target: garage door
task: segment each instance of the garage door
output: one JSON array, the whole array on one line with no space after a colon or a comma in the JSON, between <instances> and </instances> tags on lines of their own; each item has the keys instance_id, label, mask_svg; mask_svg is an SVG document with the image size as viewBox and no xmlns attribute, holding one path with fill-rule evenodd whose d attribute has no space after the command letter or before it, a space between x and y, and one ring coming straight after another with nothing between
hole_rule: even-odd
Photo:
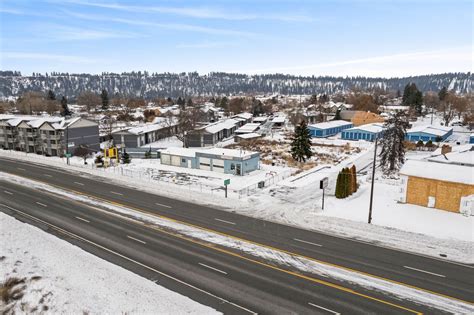
<instances>
[{"instance_id":1,"label":"garage door","mask_svg":"<svg viewBox=\"0 0 474 315\"><path fill-rule=\"evenodd\" d=\"M171 165L176 166L180 166L181 164L181 160L180 156L171 156Z\"/></svg>"},{"instance_id":2,"label":"garage door","mask_svg":"<svg viewBox=\"0 0 474 315\"><path fill-rule=\"evenodd\" d=\"M213 166L213 171L217 172L224 173L224 161L219 159L214 159L212 160Z\"/></svg>"},{"instance_id":3,"label":"garage door","mask_svg":"<svg viewBox=\"0 0 474 315\"><path fill-rule=\"evenodd\" d=\"M164 164L169 165L170 163L170 155L166 154L161 154L161 163Z\"/></svg>"},{"instance_id":4,"label":"garage door","mask_svg":"<svg viewBox=\"0 0 474 315\"><path fill-rule=\"evenodd\" d=\"M199 168L203 170L211 170L210 165L210 160L211 159L207 158L200 157L199 160Z\"/></svg>"}]
</instances>

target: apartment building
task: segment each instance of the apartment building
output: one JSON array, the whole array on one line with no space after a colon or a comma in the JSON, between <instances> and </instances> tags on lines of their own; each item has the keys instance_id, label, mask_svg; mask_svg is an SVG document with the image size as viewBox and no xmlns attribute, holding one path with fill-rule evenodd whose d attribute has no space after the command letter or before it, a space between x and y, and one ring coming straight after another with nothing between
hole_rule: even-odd
<instances>
[{"instance_id":1,"label":"apartment building","mask_svg":"<svg viewBox=\"0 0 474 315\"><path fill-rule=\"evenodd\" d=\"M92 151L98 151L100 146L98 127L97 123L79 117L68 119L56 117L20 116L4 115L0 115L0 148L54 156L60 156L67 152L73 153L76 148L82 145L87 147ZM69 147L66 149L66 142Z\"/></svg>"}]
</instances>

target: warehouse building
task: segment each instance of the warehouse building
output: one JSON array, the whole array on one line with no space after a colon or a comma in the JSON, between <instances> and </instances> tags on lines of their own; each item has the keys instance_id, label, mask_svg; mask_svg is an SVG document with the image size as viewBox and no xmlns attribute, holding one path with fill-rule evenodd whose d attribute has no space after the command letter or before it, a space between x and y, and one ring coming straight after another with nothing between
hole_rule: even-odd
<instances>
[{"instance_id":1,"label":"warehouse building","mask_svg":"<svg viewBox=\"0 0 474 315\"><path fill-rule=\"evenodd\" d=\"M160 151L161 164L167 165L211 171L222 173L238 175L245 175L259 168L260 153L256 152L237 150L219 148L205 149L177 148L172 147Z\"/></svg>"},{"instance_id":2,"label":"warehouse building","mask_svg":"<svg viewBox=\"0 0 474 315\"><path fill-rule=\"evenodd\" d=\"M474 203L474 177L472 171L474 164L474 152L472 147L464 151L453 152L424 160L407 160L400 172L403 183L401 201L412 204L454 212L462 212L472 214L472 210Z\"/></svg>"},{"instance_id":3,"label":"warehouse building","mask_svg":"<svg viewBox=\"0 0 474 315\"><path fill-rule=\"evenodd\" d=\"M383 124L377 123L363 125L344 130L341 134L341 139L348 140L359 140L374 141L376 137L378 138L382 136L384 129Z\"/></svg>"},{"instance_id":4,"label":"warehouse building","mask_svg":"<svg viewBox=\"0 0 474 315\"><path fill-rule=\"evenodd\" d=\"M425 126L420 126L412 128L407 131L406 138L407 141L416 142L420 141L426 142L430 140L433 142L440 142L446 140L450 136L451 136L453 132L453 128L451 127L437 126L427 125Z\"/></svg>"},{"instance_id":5,"label":"warehouse building","mask_svg":"<svg viewBox=\"0 0 474 315\"><path fill-rule=\"evenodd\" d=\"M312 137L327 137L335 135L349 128L353 127L352 123L346 121L340 120L334 120L336 121L331 121L314 124L308 126L308 128Z\"/></svg>"}]
</instances>

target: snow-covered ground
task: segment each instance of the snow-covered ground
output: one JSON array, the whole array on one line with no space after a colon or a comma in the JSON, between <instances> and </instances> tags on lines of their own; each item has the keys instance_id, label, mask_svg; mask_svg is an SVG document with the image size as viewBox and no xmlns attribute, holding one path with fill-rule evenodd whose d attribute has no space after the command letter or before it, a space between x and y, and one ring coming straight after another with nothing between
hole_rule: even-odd
<instances>
[{"instance_id":1,"label":"snow-covered ground","mask_svg":"<svg viewBox=\"0 0 474 315\"><path fill-rule=\"evenodd\" d=\"M9 279L17 278L20 282L11 289L18 289L22 297L0 305L0 312L7 314L27 314L31 313L42 314L182 314L216 314L215 310L197 303L186 297L158 285L151 281L86 252L71 244L28 224L24 224L5 214L0 212L1 265L0 278L3 283Z\"/></svg>"},{"instance_id":2,"label":"snow-covered ground","mask_svg":"<svg viewBox=\"0 0 474 315\"><path fill-rule=\"evenodd\" d=\"M144 148L150 148L148 147L155 148L159 148L178 147L183 147L183 142L179 140L176 136L165 138L159 140L142 146Z\"/></svg>"},{"instance_id":3,"label":"snow-covered ground","mask_svg":"<svg viewBox=\"0 0 474 315\"><path fill-rule=\"evenodd\" d=\"M125 207L84 196L77 195L45 184L15 176L0 173L0 179L26 185L51 192L82 202L111 210L116 213L131 216L133 221L151 223L162 228L170 229L175 232L204 242L238 250L252 256L296 269L300 271L354 284L368 289L386 293L397 297L426 305L449 312L466 314L474 312L474 306L467 303L401 284L342 268L316 260L278 250L273 248L240 239L201 229L173 220L146 214Z\"/></svg>"}]
</instances>

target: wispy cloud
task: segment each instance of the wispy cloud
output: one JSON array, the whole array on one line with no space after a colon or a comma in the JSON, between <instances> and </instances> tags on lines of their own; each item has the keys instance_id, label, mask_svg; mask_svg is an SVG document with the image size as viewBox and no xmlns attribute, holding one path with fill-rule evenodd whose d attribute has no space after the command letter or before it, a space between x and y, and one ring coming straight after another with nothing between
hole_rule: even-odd
<instances>
[{"instance_id":1,"label":"wispy cloud","mask_svg":"<svg viewBox=\"0 0 474 315\"><path fill-rule=\"evenodd\" d=\"M45 30L42 31L42 36L55 41L95 40L107 39L122 38L130 38L145 37L145 35L136 33L115 30L93 29L71 27L53 24L45 24L38 27Z\"/></svg>"},{"instance_id":2,"label":"wispy cloud","mask_svg":"<svg viewBox=\"0 0 474 315\"><path fill-rule=\"evenodd\" d=\"M178 48L194 48L199 49L214 48L229 47L233 47L238 46L238 43L234 41L230 42L231 41L227 42L212 42L192 43L182 43L175 46Z\"/></svg>"},{"instance_id":3,"label":"wispy cloud","mask_svg":"<svg viewBox=\"0 0 474 315\"><path fill-rule=\"evenodd\" d=\"M21 15L25 15L25 12L22 11L17 9L12 9L8 8L0 7L0 13L6 14Z\"/></svg>"},{"instance_id":4,"label":"wispy cloud","mask_svg":"<svg viewBox=\"0 0 474 315\"><path fill-rule=\"evenodd\" d=\"M273 68L257 69L246 71L248 73L264 73L287 72L287 73L304 71L308 73L323 72L327 71L331 72L335 71L337 72L343 68L348 75L352 70L365 71L373 73L380 72L380 73L387 72L389 68L396 74L397 68L401 71L406 71L412 64L419 64L418 70L423 65L428 65L435 69L437 64L441 63L447 65L455 63L458 65L464 65L466 69L462 71L472 71L472 56L473 46L462 46L450 49L430 51L414 52L396 54L338 61L325 63L301 65Z\"/></svg>"},{"instance_id":5,"label":"wispy cloud","mask_svg":"<svg viewBox=\"0 0 474 315\"><path fill-rule=\"evenodd\" d=\"M2 52L2 58L7 59L33 60L56 61L54 62L64 63L87 64L92 64L102 62L103 60L96 59L84 57L83 56L65 55L54 54L44 53L16 52Z\"/></svg>"},{"instance_id":6,"label":"wispy cloud","mask_svg":"<svg viewBox=\"0 0 474 315\"><path fill-rule=\"evenodd\" d=\"M61 3L67 3L79 5L118 10L130 12L151 13L157 13L177 15L187 17L205 19L240 20L266 20L289 21L310 22L315 19L305 15L293 15L288 13L282 14L278 14L266 12L265 14L246 13L225 11L219 9L207 7L179 7L157 6L138 6L113 3L93 2L81 0L69 0L67 1L61 1Z\"/></svg>"},{"instance_id":7,"label":"wispy cloud","mask_svg":"<svg viewBox=\"0 0 474 315\"><path fill-rule=\"evenodd\" d=\"M217 35L225 35L248 36L255 36L255 33L225 29L208 27L190 24L172 23L161 23L131 19L111 17L106 16L92 15L85 14L68 11L63 11L66 13L74 17L82 19L106 22L120 23L125 24L139 26L157 27L158 28L171 30L184 31L203 33Z\"/></svg>"}]
</instances>

